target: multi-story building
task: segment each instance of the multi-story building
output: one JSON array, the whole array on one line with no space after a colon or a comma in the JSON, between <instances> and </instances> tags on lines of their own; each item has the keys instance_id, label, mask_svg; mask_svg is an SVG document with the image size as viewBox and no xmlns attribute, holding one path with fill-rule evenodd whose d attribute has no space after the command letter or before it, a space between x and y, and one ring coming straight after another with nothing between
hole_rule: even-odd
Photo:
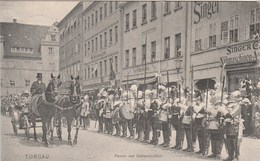
<instances>
[{"instance_id":1,"label":"multi-story building","mask_svg":"<svg viewBox=\"0 0 260 161\"><path fill-rule=\"evenodd\" d=\"M191 44L190 61L189 65L193 65L194 73L194 79L198 86L198 88L205 88L206 80L209 79L218 84L221 80L221 65L225 64L223 71L226 76L226 83L228 91L238 90L240 86L240 80L248 76L255 84L258 80L260 75L260 65L259 61L260 51L259 49L260 45L259 37L260 31L260 8L258 2L193 2L192 5L191 27L190 44Z\"/></svg>"},{"instance_id":2,"label":"multi-story building","mask_svg":"<svg viewBox=\"0 0 260 161\"><path fill-rule=\"evenodd\" d=\"M82 62L81 58L82 54L82 20L81 16L83 7L83 4L84 3L80 2L59 22L58 26L60 31L60 45L59 43L60 49L60 64L59 69L61 76L62 81L65 82L70 80L71 76L75 77L79 76L81 80L82 79L82 75L80 71L80 66Z\"/></svg>"},{"instance_id":3,"label":"multi-story building","mask_svg":"<svg viewBox=\"0 0 260 161\"><path fill-rule=\"evenodd\" d=\"M83 87L83 91L89 91L94 90L102 86L107 86L111 84L111 80L115 80L113 84L118 85L120 81L121 57L120 49L121 45L121 32L120 17L119 2L115 1L107 1L101 2L93 2L88 6L83 8L82 19L83 23L82 27L83 35L83 40L82 69L83 76L82 81Z\"/></svg>"},{"instance_id":4,"label":"multi-story building","mask_svg":"<svg viewBox=\"0 0 260 161\"><path fill-rule=\"evenodd\" d=\"M31 25L18 23L16 19L14 19L13 23L1 22L0 25L0 38L1 70L1 94L4 95L18 93L20 93L25 90L30 90L31 83L36 80L36 73L43 73L43 82L47 83L49 82L51 73L57 75L59 66L59 40L58 36L59 32L55 22L53 26L45 26Z\"/></svg>"},{"instance_id":5,"label":"multi-story building","mask_svg":"<svg viewBox=\"0 0 260 161\"><path fill-rule=\"evenodd\" d=\"M164 83L169 82L169 85L174 84L181 83L181 79L187 76L183 74L185 67L180 67L180 60L185 61L187 53L187 39L188 21L188 8L189 3L185 2L169 2L171 1L159 2L154 1L146 2L137 2L127 2L121 5L122 13L121 15L123 35L122 48L122 73L121 80L123 84L132 84L134 80L138 80L138 85L147 84L146 88L152 88L157 81L157 76L159 76L159 82ZM167 71L168 73L168 82L167 79Z\"/></svg>"}]
</instances>

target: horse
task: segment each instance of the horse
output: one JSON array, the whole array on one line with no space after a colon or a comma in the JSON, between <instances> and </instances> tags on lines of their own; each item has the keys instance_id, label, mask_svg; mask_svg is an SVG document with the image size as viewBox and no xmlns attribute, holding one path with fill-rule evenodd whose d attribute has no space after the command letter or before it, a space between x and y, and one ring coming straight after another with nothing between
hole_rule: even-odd
<instances>
[{"instance_id":1,"label":"horse","mask_svg":"<svg viewBox=\"0 0 260 161\"><path fill-rule=\"evenodd\" d=\"M69 143L67 144L72 146L77 144L78 133L80 124L80 115L82 107L82 105L80 97L81 93L80 88L79 77L78 75L75 79L72 75L71 78L70 91L69 95L66 95L62 97L58 100L56 105L59 107L57 110L55 118L56 116L58 123L58 127L57 131L59 140L61 141L62 139L61 122L61 118L64 117L67 119L68 142ZM75 117L76 123L76 131L73 143L72 145L71 136L71 130L72 122Z\"/></svg>"},{"instance_id":2,"label":"horse","mask_svg":"<svg viewBox=\"0 0 260 161\"><path fill-rule=\"evenodd\" d=\"M42 94L33 96L29 107L31 112L30 113L27 117L31 120L34 130L34 140L37 141L36 126L36 118L41 118L43 135L42 140L45 144L45 146L49 147L49 143L46 136L47 136L48 126L50 131L51 135L50 143L53 144L53 120L55 113L56 109L55 102L57 101L58 97L58 88L61 86L60 75L56 76L55 78L51 72L51 79L48 85L47 86L46 91Z\"/></svg>"}]
</instances>

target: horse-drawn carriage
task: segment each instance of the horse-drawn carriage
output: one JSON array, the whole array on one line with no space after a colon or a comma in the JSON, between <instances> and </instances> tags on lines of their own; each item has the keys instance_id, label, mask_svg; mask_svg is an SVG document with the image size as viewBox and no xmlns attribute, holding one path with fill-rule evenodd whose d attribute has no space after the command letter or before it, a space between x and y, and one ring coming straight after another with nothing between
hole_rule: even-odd
<instances>
[{"instance_id":1,"label":"horse-drawn carriage","mask_svg":"<svg viewBox=\"0 0 260 161\"><path fill-rule=\"evenodd\" d=\"M29 141L30 137L30 127L31 129L34 125L33 125L35 122L35 125L39 123L42 121L40 117L32 117L32 114L33 112L29 106L29 102L31 101L27 92L26 94L28 95L24 97L25 93L22 96L22 98L12 105L11 116L11 121L13 129L14 134L17 135L19 130L24 130L25 135L28 139Z\"/></svg>"}]
</instances>

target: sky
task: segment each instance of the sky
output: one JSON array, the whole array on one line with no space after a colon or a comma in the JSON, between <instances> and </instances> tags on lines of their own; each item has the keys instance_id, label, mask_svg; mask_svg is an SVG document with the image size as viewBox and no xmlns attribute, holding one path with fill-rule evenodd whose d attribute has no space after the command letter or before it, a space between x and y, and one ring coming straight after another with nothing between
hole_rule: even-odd
<instances>
[{"instance_id":1,"label":"sky","mask_svg":"<svg viewBox=\"0 0 260 161\"><path fill-rule=\"evenodd\" d=\"M40 25L51 26L54 22L58 22L60 21L77 5L78 1L0 1L0 22L12 22L14 18L18 20L16 21L19 23L31 24Z\"/></svg>"}]
</instances>

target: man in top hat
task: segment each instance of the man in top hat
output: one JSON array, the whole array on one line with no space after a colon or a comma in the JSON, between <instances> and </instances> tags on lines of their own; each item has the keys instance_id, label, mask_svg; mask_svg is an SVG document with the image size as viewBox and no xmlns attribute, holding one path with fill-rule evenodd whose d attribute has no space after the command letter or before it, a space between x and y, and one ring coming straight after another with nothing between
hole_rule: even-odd
<instances>
[{"instance_id":1,"label":"man in top hat","mask_svg":"<svg viewBox=\"0 0 260 161\"><path fill-rule=\"evenodd\" d=\"M222 161L228 161L239 160L240 150L240 143L242 140L242 133L243 129L241 117L241 108L239 102L241 96L241 92L239 91L236 91L232 92L229 98L229 101L225 110L223 107L222 110L221 110L224 115L225 119L224 121L225 125L224 129L225 135L224 134L225 139L225 143L227 148L228 153L228 157Z\"/></svg>"},{"instance_id":2,"label":"man in top hat","mask_svg":"<svg viewBox=\"0 0 260 161\"><path fill-rule=\"evenodd\" d=\"M37 94L41 94L44 93L46 89L46 85L42 82L42 73L37 73L37 77L36 75L37 81L33 82L33 83L30 89L32 97L33 96Z\"/></svg>"}]
</instances>

